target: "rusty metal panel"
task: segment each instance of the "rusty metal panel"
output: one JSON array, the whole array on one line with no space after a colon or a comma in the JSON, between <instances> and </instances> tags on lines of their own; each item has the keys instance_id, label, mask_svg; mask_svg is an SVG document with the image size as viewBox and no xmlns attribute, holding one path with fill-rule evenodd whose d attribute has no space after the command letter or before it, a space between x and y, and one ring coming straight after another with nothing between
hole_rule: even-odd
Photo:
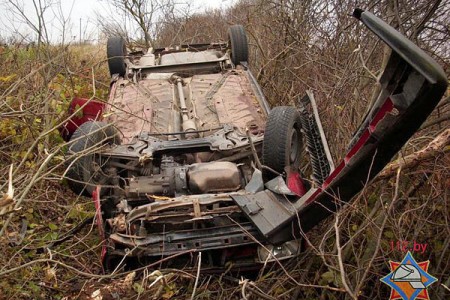
<instances>
[{"instance_id":1,"label":"rusty metal panel","mask_svg":"<svg viewBox=\"0 0 450 300\"><path fill-rule=\"evenodd\" d=\"M123 136L122 143L129 143L133 137L143 132L157 132L161 131L165 132L170 117L169 113L172 109L173 100L171 83L166 80L143 80L136 84L128 80L120 79L114 84L114 88L111 92L111 97L108 113L107 122L112 123L119 129Z\"/></svg>"},{"instance_id":2,"label":"rusty metal panel","mask_svg":"<svg viewBox=\"0 0 450 300\"><path fill-rule=\"evenodd\" d=\"M211 132L203 132L202 136L212 135L221 125L230 124L244 132L248 127L254 132L260 132L264 131L265 116L260 106L244 70L229 70L223 73L194 75L183 79L184 84L183 89L185 95L189 118L193 120L199 130L211 129ZM123 135L123 143L129 143L133 137L145 132L156 134L164 134L182 131L175 119L180 117L179 96L174 87L170 74L165 74L168 76L142 78L136 82L120 79L114 83L110 98L107 121L115 124ZM166 135L160 135L160 139L167 139Z\"/></svg>"},{"instance_id":3,"label":"rusty metal panel","mask_svg":"<svg viewBox=\"0 0 450 300\"><path fill-rule=\"evenodd\" d=\"M264 131L265 117L247 78L243 73L243 70L231 71L232 72L226 79L225 83L223 85L218 91L213 98L214 103L220 123L223 124L232 124L244 131L248 128L250 128L254 131Z\"/></svg>"},{"instance_id":4,"label":"rusty metal panel","mask_svg":"<svg viewBox=\"0 0 450 300\"><path fill-rule=\"evenodd\" d=\"M189 84L188 102L193 106L193 117L199 130L211 129L218 128L220 125L219 120L213 105L211 105L209 98L211 94L214 94L214 89L221 79L223 75L219 73L218 74L196 75L190 79ZM210 135L214 133L213 131L203 133L202 136Z\"/></svg>"}]
</instances>

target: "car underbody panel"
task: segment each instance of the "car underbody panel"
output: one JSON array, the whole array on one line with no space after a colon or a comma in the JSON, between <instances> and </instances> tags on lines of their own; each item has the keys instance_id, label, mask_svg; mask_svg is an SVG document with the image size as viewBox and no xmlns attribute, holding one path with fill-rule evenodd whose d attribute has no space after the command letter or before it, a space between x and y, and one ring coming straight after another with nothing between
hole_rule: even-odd
<instances>
[{"instance_id":1,"label":"car underbody panel","mask_svg":"<svg viewBox=\"0 0 450 300\"><path fill-rule=\"evenodd\" d=\"M245 71L241 68L212 74L198 74L188 77L181 78L175 73L151 73L141 80L136 81L120 78L113 86L110 98L111 106L108 115L107 121L120 128L123 135L122 144L130 143L133 137L146 133L152 133L160 139L172 141L182 139L183 129L183 123L191 123L192 131L198 131L198 137L205 137L213 134L224 125L228 125L239 130L244 133L249 130L253 133L263 132L267 112L262 109ZM180 105L180 97L185 98L187 120L184 120ZM182 95L180 96L176 80L182 80Z\"/></svg>"},{"instance_id":2,"label":"car underbody panel","mask_svg":"<svg viewBox=\"0 0 450 300\"><path fill-rule=\"evenodd\" d=\"M193 253L204 252L203 267L212 268L230 266L244 267L299 255L301 235L350 201L391 159L415 132L436 106L446 89L447 81L442 69L419 48L372 14L356 9L355 15L394 50L380 80L382 91L357 130L342 161L335 165L331 157L312 92L298 100L297 107L277 107L270 111L261 89L247 66L248 48L243 26L232 25L228 43L186 45L173 49L157 49L152 52L126 54L123 38L111 38L108 43L108 57L112 80L109 104L101 110L105 122L85 122L73 134L74 140L69 152L80 153L81 158L72 162L71 177L73 190L80 194L97 187L92 195L99 211L101 234L105 236L104 251L106 269L112 270L129 258L139 265L151 264L164 257L169 266L187 266L193 263ZM302 178L299 163L304 140L309 156L311 184Z\"/></svg>"}]
</instances>

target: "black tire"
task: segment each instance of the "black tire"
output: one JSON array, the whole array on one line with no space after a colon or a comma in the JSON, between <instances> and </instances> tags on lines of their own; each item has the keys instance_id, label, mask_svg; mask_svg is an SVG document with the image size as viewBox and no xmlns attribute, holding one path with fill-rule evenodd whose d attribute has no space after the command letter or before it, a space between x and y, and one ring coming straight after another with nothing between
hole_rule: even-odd
<instances>
[{"instance_id":1,"label":"black tire","mask_svg":"<svg viewBox=\"0 0 450 300\"><path fill-rule=\"evenodd\" d=\"M288 106L280 106L272 109L269 114L266 126L263 142L262 160L264 165L271 168L279 173L283 173L287 166L297 170L301 161L302 143L301 124L300 115L296 108ZM266 179L271 179L276 175L271 172L265 170L264 175Z\"/></svg>"},{"instance_id":2,"label":"black tire","mask_svg":"<svg viewBox=\"0 0 450 300\"><path fill-rule=\"evenodd\" d=\"M242 62L248 62L248 46L247 37L243 25L234 25L229 27L228 33L229 43L231 50L231 59L234 65L238 65Z\"/></svg>"},{"instance_id":3,"label":"black tire","mask_svg":"<svg viewBox=\"0 0 450 300\"><path fill-rule=\"evenodd\" d=\"M103 166L99 156L95 154L95 148L107 144L119 144L120 142L117 131L114 127L104 122L89 121L84 123L75 131L70 140L73 142L70 146L68 152L69 155L75 155L79 153L83 156L76 159L71 159L68 163L70 167L66 174L69 186L75 193L80 195L91 196L97 184L101 184L101 174L103 173L97 171L94 164L95 163L99 166Z\"/></svg>"},{"instance_id":4,"label":"black tire","mask_svg":"<svg viewBox=\"0 0 450 300\"><path fill-rule=\"evenodd\" d=\"M108 65L111 76L115 74L119 74L119 76L125 76L126 72L126 66L125 59L127 52L124 39L118 36L116 37L112 37L107 40L107 51Z\"/></svg>"}]
</instances>

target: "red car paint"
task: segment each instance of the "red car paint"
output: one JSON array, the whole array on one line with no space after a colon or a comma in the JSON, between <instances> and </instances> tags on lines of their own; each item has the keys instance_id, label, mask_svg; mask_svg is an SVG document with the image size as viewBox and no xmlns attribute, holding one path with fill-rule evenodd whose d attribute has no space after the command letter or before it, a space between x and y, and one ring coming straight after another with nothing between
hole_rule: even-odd
<instances>
[{"instance_id":1,"label":"red car paint","mask_svg":"<svg viewBox=\"0 0 450 300\"><path fill-rule=\"evenodd\" d=\"M90 99L80 98L75 98L71 101L68 112L71 117L62 127L60 130L62 136L65 141L68 141L77 128L82 124L88 121L97 120L101 120L103 116L102 115L105 107L105 103L98 101Z\"/></svg>"}]
</instances>

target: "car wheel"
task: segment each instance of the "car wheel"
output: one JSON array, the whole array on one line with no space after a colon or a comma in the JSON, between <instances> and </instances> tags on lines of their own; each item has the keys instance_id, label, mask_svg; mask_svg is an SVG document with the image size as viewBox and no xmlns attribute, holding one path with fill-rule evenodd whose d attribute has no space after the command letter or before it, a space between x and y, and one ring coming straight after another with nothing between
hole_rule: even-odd
<instances>
[{"instance_id":1,"label":"car wheel","mask_svg":"<svg viewBox=\"0 0 450 300\"><path fill-rule=\"evenodd\" d=\"M73 134L70 140L71 141L68 152L73 158L68 161L69 168L66 174L69 186L75 193L80 195L91 196L97 185L104 184L107 178L101 168L104 163L96 153L96 149L106 144L119 144L120 140L116 129L107 123L95 121L89 121L82 124ZM101 190L106 192L106 188Z\"/></svg>"},{"instance_id":2,"label":"car wheel","mask_svg":"<svg viewBox=\"0 0 450 300\"><path fill-rule=\"evenodd\" d=\"M125 59L127 52L124 39L121 37L110 37L107 42L107 51L108 65L111 76L115 74L119 74L119 76L125 76L126 72L126 66Z\"/></svg>"},{"instance_id":3,"label":"car wheel","mask_svg":"<svg viewBox=\"0 0 450 300\"><path fill-rule=\"evenodd\" d=\"M247 37L243 25L234 25L230 26L228 32L229 44L231 48L231 59L234 65L238 65L242 62L248 61L248 48Z\"/></svg>"},{"instance_id":4,"label":"car wheel","mask_svg":"<svg viewBox=\"0 0 450 300\"><path fill-rule=\"evenodd\" d=\"M297 170L300 164L302 147L302 138L300 118L300 114L294 107L286 106L274 107L269 114L266 126L263 142L262 160L264 165L274 170L279 173L283 173L285 171L285 167L290 167ZM273 178L275 174L269 171L270 172L264 172L264 176L268 179Z\"/></svg>"}]
</instances>

